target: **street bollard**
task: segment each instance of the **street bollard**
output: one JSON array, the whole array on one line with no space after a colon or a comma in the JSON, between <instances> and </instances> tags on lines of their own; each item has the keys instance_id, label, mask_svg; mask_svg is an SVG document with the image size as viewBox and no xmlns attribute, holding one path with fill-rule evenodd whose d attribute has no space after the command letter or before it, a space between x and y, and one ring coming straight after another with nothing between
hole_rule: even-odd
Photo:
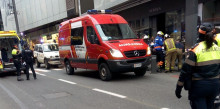
<instances>
[{"instance_id":1,"label":"street bollard","mask_svg":"<svg viewBox=\"0 0 220 109\"><path fill-rule=\"evenodd\" d=\"M152 55L151 58L152 58L151 61L151 73L157 73L157 68L156 55Z\"/></svg>"}]
</instances>

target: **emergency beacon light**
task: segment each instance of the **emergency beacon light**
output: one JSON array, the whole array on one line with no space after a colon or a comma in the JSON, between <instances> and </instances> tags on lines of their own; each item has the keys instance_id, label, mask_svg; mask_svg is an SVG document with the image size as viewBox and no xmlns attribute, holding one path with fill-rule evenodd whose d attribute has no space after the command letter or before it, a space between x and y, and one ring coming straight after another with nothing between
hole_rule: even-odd
<instances>
[{"instance_id":1,"label":"emergency beacon light","mask_svg":"<svg viewBox=\"0 0 220 109\"><path fill-rule=\"evenodd\" d=\"M111 14L112 12L112 10L88 10L87 13L90 14L101 14L99 13L104 14L108 14L106 13Z\"/></svg>"}]
</instances>

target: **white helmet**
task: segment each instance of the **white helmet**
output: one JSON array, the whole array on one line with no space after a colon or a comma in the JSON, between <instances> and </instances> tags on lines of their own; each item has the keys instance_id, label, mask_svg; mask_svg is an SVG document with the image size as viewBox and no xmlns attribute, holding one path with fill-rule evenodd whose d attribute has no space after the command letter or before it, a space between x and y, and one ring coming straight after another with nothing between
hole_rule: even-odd
<instances>
[{"instance_id":1,"label":"white helmet","mask_svg":"<svg viewBox=\"0 0 220 109\"><path fill-rule=\"evenodd\" d=\"M167 34L164 35L165 38L169 38L170 36Z\"/></svg>"},{"instance_id":2,"label":"white helmet","mask_svg":"<svg viewBox=\"0 0 220 109\"><path fill-rule=\"evenodd\" d=\"M165 34L161 31L158 31L157 34L159 35L163 35Z\"/></svg>"},{"instance_id":3,"label":"white helmet","mask_svg":"<svg viewBox=\"0 0 220 109\"><path fill-rule=\"evenodd\" d=\"M143 39L148 39L149 37L149 35L144 35Z\"/></svg>"}]
</instances>

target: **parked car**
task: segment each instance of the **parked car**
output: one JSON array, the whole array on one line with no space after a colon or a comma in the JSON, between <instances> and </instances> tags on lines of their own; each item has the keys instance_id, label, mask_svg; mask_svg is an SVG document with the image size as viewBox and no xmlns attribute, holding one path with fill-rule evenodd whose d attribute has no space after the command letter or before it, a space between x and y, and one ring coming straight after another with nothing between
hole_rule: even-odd
<instances>
[{"instance_id":1,"label":"parked car","mask_svg":"<svg viewBox=\"0 0 220 109\"><path fill-rule=\"evenodd\" d=\"M35 45L34 51L34 55L37 67L39 68L41 64L45 64L46 69L49 69L52 65L56 65L57 66L61 64L60 62L60 58L59 53L58 44L54 43L52 44L39 44Z\"/></svg>"}]
</instances>

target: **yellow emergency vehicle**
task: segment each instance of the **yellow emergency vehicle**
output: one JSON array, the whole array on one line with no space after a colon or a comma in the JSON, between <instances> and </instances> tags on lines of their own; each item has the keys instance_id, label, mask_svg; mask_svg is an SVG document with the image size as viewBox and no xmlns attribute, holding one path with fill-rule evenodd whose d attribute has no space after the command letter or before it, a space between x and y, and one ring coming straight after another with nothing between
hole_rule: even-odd
<instances>
[{"instance_id":1,"label":"yellow emergency vehicle","mask_svg":"<svg viewBox=\"0 0 220 109\"><path fill-rule=\"evenodd\" d=\"M0 73L13 72L17 71L16 70L16 69L13 62L12 55L12 50L14 45L17 45L20 51L22 50L21 44L20 43L20 39L15 31L0 31ZM22 66L21 70L25 70L25 68L26 67Z\"/></svg>"}]
</instances>

